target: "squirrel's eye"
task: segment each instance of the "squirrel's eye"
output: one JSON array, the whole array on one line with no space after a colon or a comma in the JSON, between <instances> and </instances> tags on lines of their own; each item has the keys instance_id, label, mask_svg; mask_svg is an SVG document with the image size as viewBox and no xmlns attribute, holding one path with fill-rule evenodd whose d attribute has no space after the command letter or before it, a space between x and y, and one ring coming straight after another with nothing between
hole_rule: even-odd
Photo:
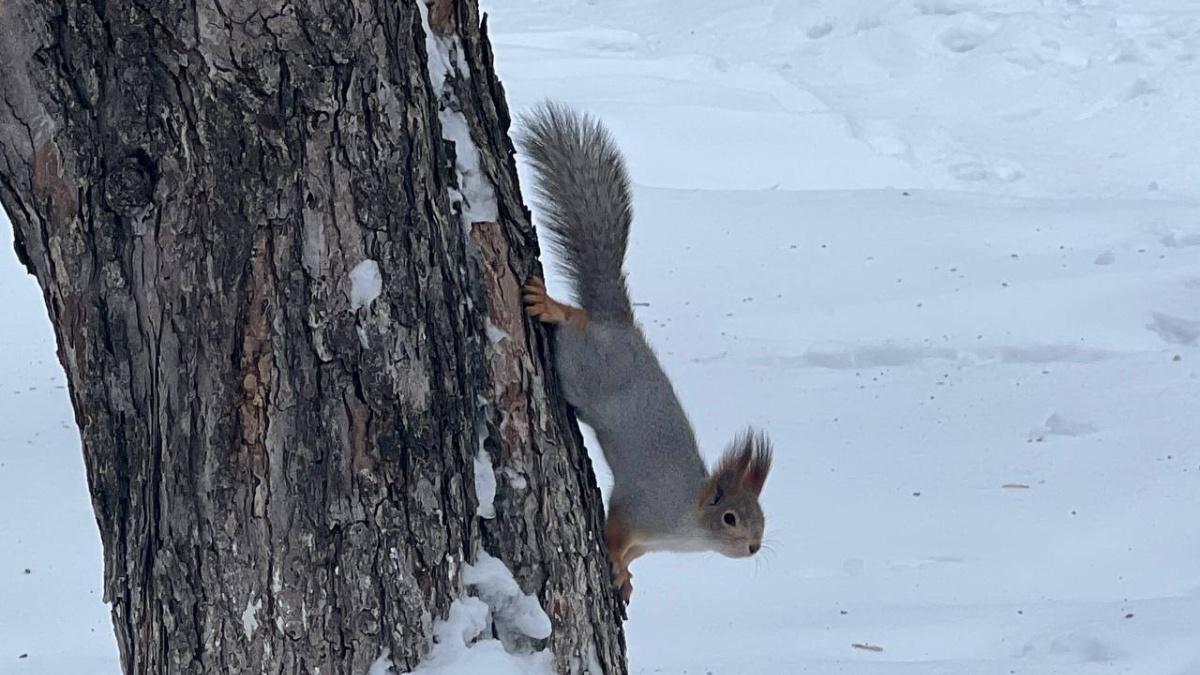
<instances>
[{"instance_id":1,"label":"squirrel's eye","mask_svg":"<svg viewBox=\"0 0 1200 675\"><path fill-rule=\"evenodd\" d=\"M736 526L737 522L736 516L731 512L725 512L723 519L725 523L730 526Z\"/></svg>"}]
</instances>

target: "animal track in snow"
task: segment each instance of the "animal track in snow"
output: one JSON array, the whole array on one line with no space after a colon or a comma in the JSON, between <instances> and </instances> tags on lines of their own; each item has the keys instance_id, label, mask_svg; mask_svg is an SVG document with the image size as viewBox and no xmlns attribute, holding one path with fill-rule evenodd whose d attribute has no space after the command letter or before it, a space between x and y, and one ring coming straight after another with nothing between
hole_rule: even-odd
<instances>
[{"instance_id":1,"label":"animal track in snow","mask_svg":"<svg viewBox=\"0 0 1200 675\"><path fill-rule=\"evenodd\" d=\"M890 560L885 562L886 568L891 571L900 572L918 571L938 566L948 566L959 565L967 562L966 558L958 556L925 556L907 559Z\"/></svg>"},{"instance_id":2,"label":"animal track in snow","mask_svg":"<svg viewBox=\"0 0 1200 675\"><path fill-rule=\"evenodd\" d=\"M865 123L852 123L852 134L867 144L874 150L883 155L899 157L906 157L912 155L912 148L910 144L902 139L890 123L886 122L870 120Z\"/></svg>"},{"instance_id":3,"label":"animal track in snow","mask_svg":"<svg viewBox=\"0 0 1200 675\"><path fill-rule=\"evenodd\" d=\"M964 54L977 48L992 36L992 32L975 28L957 27L946 30L940 35L939 40L943 47L954 53Z\"/></svg>"},{"instance_id":4,"label":"animal track in snow","mask_svg":"<svg viewBox=\"0 0 1200 675\"><path fill-rule=\"evenodd\" d=\"M830 22L823 22L809 27L805 33L808 38L813 39L819 39L828 35L833 31L833 24Z\"/></svg>"},{"instance_id":5,"label":"animal track in snow","mask_svg":"<svg viewBox=\"0 0 1200 675\"><path fill-rule=\"evenodd\" d=\"M1171 344L1190 345L1196 344L1200 337L1200 320L1187 319L1155 311L1152 315L1152 321L1146 327L1156 333L1165 341Z\"/></svg>"},{"instance_id":6,"label":"animal track in snow","mask_svg":"<svg viewBox=\"0 0 1200 675\"><path fill-rule=\"evenodd\" d=\"M1077 630L1058 635L1045 635L1036 637L1026 642L1019 655L1023 657L1040 656L1047 656L1060 660L1075 663L1101 663L1110 662L1122 657L1124 653L1113 641L1086 630Z\"/></svg>"},{"instance_id":7,"label":"animal track in snow","mask_svg":"<svg viewBox=\"0 0 1200 675\"><path fill-rule=\"evenodd\" d=\"M1138 98L1159 92L1161 90L1144 77L1137 77L1134 81L1128 88L1120 98L1126 102L1132 101Z\"/></svg>"},{"instance_id":8,"label":"animal track in snow","mask_svg":"<svg viewBox=\"0 0 1200 675\"><path fill-rule=\"evenodd\" d=\"M1060 40L1053 37L1038 37L1036 33L1017 38L1012 45L1003 51L1003 58L1007 61L1031 71L1035 71L1047 65L1063 67L1073 70L1081 70L1090 66L1092 62L1091 56L1080 48L1070 45L1065 45Z\"/></svg>"},{"instance_id":9,"label":"animal track in snow","mask_svg":"<svg viewBox=\"0 0 1200 675\"><path fill-rule=\"evenodd\" d=\"M952 16L962 12L963 8L956 3L945 0L919 0L914 4L920 14L930 16Z\"/></svg>"},{"instance_id":10,"label":"animal track in snow","mask_svg":"<svg viewBox=\"0 0 1200 675\"><path fill-rule=\"evenodd\" d=\"M1164 246L1170 248L1184 248L1200 246L1200 234L1189 234L1179 235L1173 232L1165 234L1160 237L1160 243Z\"/></svg>"},{"instance_id":11,"label":"animal track in snow","mask_svg":"<svg viewBox=\"0 0 1200 675\"><path fill-rule=\"evenodd\" d=\"M1096 349L1087 349L1071 345L1036 344L1032 345L1003 347L993 350L984 350L979 353L985 355L993 355L994 359L1007 363L1046 364L1051 363L1091 363L1114 357L1117 353Z\"/></svg>"},{"instance_id":12,"label":"animal track in snow","mask_svg":"<svg viewBox=\"0 0 1200 675\"><path fill-rule=\"evenodd\" d=\"M1039 434L1073 437L1094 433L1097 429L1093 424L1070 418L1056 412L1051 414L1046 420L1043 428Z\"/></svg>"},{"instance_id":13,"label":"animal track in snow","mask_svg":"<svg viewBox=\"0 0 1200 675\"><path fill-rule=\"evenodd\" d=\"M994 165L990 165L977 161L966 161L950 165L948 170L951 176L960 180L978 182L996 180L1008 183L1018 181L1025 176L1023 169L1017 165L1009 163L1001 163Z\"/></svg>"},{"instance_id":14,"label":"animal track in snow","mask_svg":"<svg viewBox=\"0 0 1200 675\"><path fill-rule=\"evenodd\" d=\"M1026 107L1001 113L1001 118L1010 122L1024 122L1039 117L1043 112L1043 108L1039 107Z\"/></svg>"},{"instance_id":15,"label":"animal track in snow","mask_svg":"<svg viewBox=\"0 0 1200 675\"><path fill-rule=\"evenodd\" d=\"M850 348L812 349L797 358L786 359L796 365L834 369L852 369L902 366L929 359L950 360L957 360L958 352L951 348L933 348L903 345L891 343L885 343L874 345L861 345Z\"/></svg>"}]
</instances>

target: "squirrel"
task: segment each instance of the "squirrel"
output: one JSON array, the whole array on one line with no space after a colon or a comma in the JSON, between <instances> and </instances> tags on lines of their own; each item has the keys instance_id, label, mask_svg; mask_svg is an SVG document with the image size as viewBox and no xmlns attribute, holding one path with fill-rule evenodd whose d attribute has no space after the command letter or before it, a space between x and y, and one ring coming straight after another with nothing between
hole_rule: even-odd
<instances>
[{"instance_id":1,"label":"squirrel","mask_svg":"<svg viewBox=\"0 0 1200 675\"><path fill-rule=\"evenodd\" d=\"M766 519L758 500L772 462L772 445L765 434L749 428L738 435L709 472L700 453L693 428L667 376L634 317L623 266L632 220L632 195L625 161L609 131L594 117L548 101L525 115L516 137L520 151L527 156L536 180L535 195L542 223L572 285L577 306L550 298L542 279L534 276L523 288L523 301L529 317L554 327L556 369L564 396L580 420L593 429L614 479L605 522L605 543L614 566L614 584L627 604L633 592L630 562L650 551L692 552L715 551L735 559L753 556L761 547Z\"/></svg>"}]
</instances>

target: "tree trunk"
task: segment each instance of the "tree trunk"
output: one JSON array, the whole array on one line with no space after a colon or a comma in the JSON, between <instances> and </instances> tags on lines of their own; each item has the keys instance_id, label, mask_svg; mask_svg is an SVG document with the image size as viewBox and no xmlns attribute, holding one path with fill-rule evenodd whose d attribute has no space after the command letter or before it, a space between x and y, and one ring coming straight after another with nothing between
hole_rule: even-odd
<instances>
[{"instance_id":1,"label":"tree trunk","mask_svg":"<svg viewBox=\"0 0 1200 675\"><path fill-rule=\"evenodd\" d=\"M105 588L126 673L308 673L362 675L386 648L398 672L415 667L429 647L430 629L462 592L461 571L483 548L506 563L526 593L535 593L553 621L548 647L558 672L625 672L621 614L601 541L601 501L577 428L553 387L546 336L523 320L518 285L537 269L535 234L519 195L505 104L475 0L343 0L326 3L236 0L3 0L0 4L0 199L14 224L18 254L41 286L68 379L105 555ZM487 502L495 475L494 519L477 519L477 488Z\"/></svg>"}]
</instances>

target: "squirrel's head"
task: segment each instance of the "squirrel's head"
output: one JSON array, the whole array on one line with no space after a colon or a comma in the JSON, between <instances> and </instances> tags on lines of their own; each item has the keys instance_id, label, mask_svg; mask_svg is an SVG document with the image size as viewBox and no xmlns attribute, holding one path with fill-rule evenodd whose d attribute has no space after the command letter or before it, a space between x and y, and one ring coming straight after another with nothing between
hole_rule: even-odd
<instances>
[{"instance_id":1,"label":"squirrel's head","mask_svg":"<svg viewBox=\"0 0 1200 675\"><path fill-rule=\"evenodd\" d=\"M700 500L700 524L718 552L733 558L750 557L760 549L764 532L765 520L759 501L759 497L771 466L772 448L765 434L750 429L738 435L725 451L701 491Z\"/></svg>"}]
</instances>

